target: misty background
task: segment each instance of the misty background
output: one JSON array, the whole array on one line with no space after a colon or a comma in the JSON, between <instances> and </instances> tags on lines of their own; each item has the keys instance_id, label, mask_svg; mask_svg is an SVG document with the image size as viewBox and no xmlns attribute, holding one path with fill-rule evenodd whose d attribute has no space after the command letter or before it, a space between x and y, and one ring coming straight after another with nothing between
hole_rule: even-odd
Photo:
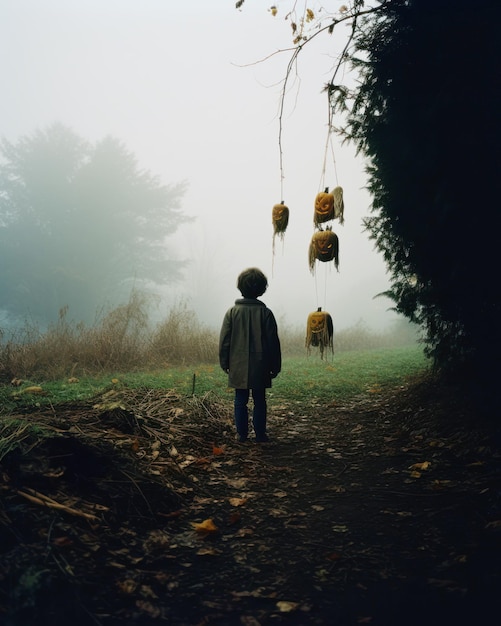
<instances>
[{"instance_id":1,"label":"misty background","mask_svg":"<svg viewBox=\"0 0 501 626\"><path fill-rule=\"evenodd\" d=\"M165 243L174 258L190 260L182 281L165 289L152 317L163 318L170 307L181 301L194 310L202 322L217 328L227 308L240 296L235 283L240 270L255 265L267 274L270 286L262 299L283 323L305 326L308 314L320 306L331 313L337 331L362 321L375 330L387 329L397 318L387 297L373 298L390 286L384 263L363 229L362 219L369 214L370 196L365 190L364 161L334 135L326 153L328 111L327 96L321 90L331 75L348 27L339 26L332 37L322 33L303 50L288 82L283 119L283 181L281 177L278 140L280 95L293 47L289 21L284 21L286 3L276 3L279 12L273 17L265 0L247 0L240 12L232 0L176 2L163 0L0 0L0 53L4 88L0 105L0 135L12 141L58 121L92 143L112 134L136 156L139 167L159 177L164 184L188 183L181 204L184 213L197 219L182 225ZM345 224L332 223L340 243L340 267L337 273L332 263L316 264L315 276L309 271L308 248L313 231L313 202L318 191L338 185L344 188ZM290 207L290 222L283 241L278 238L272 255L271 207L282 200Z\"/></svg>"}]
</instances>

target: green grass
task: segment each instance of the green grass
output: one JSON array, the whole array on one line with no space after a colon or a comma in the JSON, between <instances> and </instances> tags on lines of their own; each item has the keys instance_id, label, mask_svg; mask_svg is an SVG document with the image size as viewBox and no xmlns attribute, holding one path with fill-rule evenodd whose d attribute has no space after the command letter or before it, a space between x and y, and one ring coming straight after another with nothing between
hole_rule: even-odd
<instances>
[{"instance_id":1,"label":"green grass","mask_svg":"<svg viewBox=\"0 0 501 626\"><path fill-rule=\"evenodd\" d=\"M308 357L285 360L282 372L274 384L272 392L274 398L299 402L318 401L322 402L345 401L361 394L374 394L401 385L412 377L417 376L429 368L429 363L426 359L421 348L417 346L376 349L375 350L342 352L321 360L314 354Z\"/></svg>"},{"instance_id":2,"label":"green grass","mask_svg":"<svg viewBox=\"0 0 501 626\"><path fill-rule=\"evenodd\" d=\"M345 401L361 394L376 394L405 383L408 379L419 375L430 367L419 346L343 352L321 359L315 351L309 356L284 358L281 374L274 380L272 389L268 391L269 404L287 402L322 402ZM87 400L101 392L114 387L161 389L173 389L181 395L190 396L194 393L198 396L211 392L221 398L231 401L233 397L233 390L227 388L227 377L216 364L210 365L170 367L156 371L127 373L81 378L78 383L70 383L66 380L41 383L45 395L34 395L22 393L28 385L36 385L36 381L25 382L19 389L8 386L0 386L0 412L4 414L17 411L36 410L39 406Z\"/></svg>"}]
</instances>

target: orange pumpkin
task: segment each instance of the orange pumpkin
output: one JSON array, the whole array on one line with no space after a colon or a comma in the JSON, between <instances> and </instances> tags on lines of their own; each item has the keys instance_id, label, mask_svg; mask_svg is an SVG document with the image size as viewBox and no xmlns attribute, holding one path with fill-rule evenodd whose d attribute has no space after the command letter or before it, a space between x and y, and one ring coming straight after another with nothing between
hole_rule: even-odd
<instances>
[{"instance_id":1,"label":"orange pumpkin","mask_svg":"<svg viewBox=\"0 0 501 626\"><path fill-rule=\"evenodd\" d=\"M287 206L282 202L273 206L272 213L272 221L274 229L274 236L278 234L282 239L288 225L289 217L289 210Z\"/></svg>"},{"instance_id":2,"label":"orange pumpkin","mask_svg":"<svg viewBox=\"0 0 501 626\"><path fill-rule=\"evenodd\" d=\"M311 240L309 250L309 265L312 272L314 271L315 261L327 262L334 260L336 269L338 269L339 263L339 241L337 236L329 226L324 230L319 230L314 233Z\"/></svg>"},{"instance_id":3,"label":"orange pumpkin","mask_svg":"<svg viewBox=\"0 0 501 626\"><path fill-rule=\"evenodd\" d=\"M309 354L312 346L319 347L321 358L323 358L324 350L330 348L334 354L333 343L333 323L331 315L327 312L323 311L320 306L316 311L309 314L307 322L307 328L305 344Z\"/></svg>"},{"instance_id":4,"label":"orange pumpkin","mask_svg":"<svg viewBox=\"0 0 501 626\"><path fill-rule=\"evenodd\" d=\"M314 213L314 221L315 225L334 219L334 195L329 192L329 188L327 187L324 192L319 192L315 198Z\"/></svg>"}]
</instances>

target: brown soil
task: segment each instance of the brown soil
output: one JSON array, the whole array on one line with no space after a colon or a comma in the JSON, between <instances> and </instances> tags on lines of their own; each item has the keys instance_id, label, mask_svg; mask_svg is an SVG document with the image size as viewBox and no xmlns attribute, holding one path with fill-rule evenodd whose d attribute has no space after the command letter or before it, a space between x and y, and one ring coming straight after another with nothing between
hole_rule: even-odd
<instances>
[{"instance_id":1,"label":"brown soil","mask_svg":"<svg viewBox=\"0 0 501 626\"><path fill-rule=\"evenodd\" d=\"M385 394L374 394L349 404L270 405L269 444L235 443L230 406L208 398L187 398L159 391L113 390L90 403L58 406L19 417L27 428L12 436L19 445L0 460L0 622L6 626L152 624L250 626L312 624L406 626L489 624L498 604L501 523L499 453L494 429L481 423L456 392L426 381Z\"/></svg>"}]
</instances>

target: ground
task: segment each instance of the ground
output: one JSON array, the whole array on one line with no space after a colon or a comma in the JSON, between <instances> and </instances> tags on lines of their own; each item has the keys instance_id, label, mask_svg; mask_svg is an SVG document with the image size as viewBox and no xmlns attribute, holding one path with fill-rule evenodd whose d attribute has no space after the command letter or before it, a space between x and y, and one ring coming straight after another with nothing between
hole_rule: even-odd
<instances>
[{"instance_id":1,"label":"ground","mask_svg":"<svg viewBox=\"0 0 501 626\"><path fill-rule=\"evenodd\" d=\"M3 430L3 457L0 461L0 621L4 626L166 624L185 626L323 625L422 626L496 623L501 528L498 437L495 427L466 403L459 393L425 379L401 388L355 399L350 403L270 404L269 444L236 443L231 420L231 404L208 396L184 398L172 392L113 388L88 403L53 406L17 416L19 420Z\"/></svg>"}]
</instances>

